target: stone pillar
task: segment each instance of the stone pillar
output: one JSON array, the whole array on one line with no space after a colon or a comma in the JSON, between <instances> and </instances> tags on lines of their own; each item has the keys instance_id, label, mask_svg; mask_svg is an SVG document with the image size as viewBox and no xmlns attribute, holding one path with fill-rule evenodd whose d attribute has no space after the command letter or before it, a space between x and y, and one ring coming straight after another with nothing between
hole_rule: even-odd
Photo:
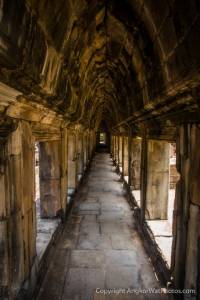
<instances>
[{"instance_id":1,"label":"stone pillar","mask_svg":"<svg viewBox=\"0 0 200 300\"><path fill-rule=\"evenodd\" d=\"M89 161L91 159L93 151L93 133L91 130L89 133Z\"/></svg>"},{"instance_id":2,"label":"stone pillar","mask_svg":"<svg viewBox=\"0 0 200 300\"><path fill-rule=\"evenodd\" d=\"M96 147L97 143L97 134L98 133L94 132L94 151L96 151L97 145Z\"/></svg>"},{"instance_id":3,"label":"stone pillar","mask_svg":"<svg viewBox=\"0 0 200 300\"><path fill-rule=\"evenodd\" d=\"M35 221L36 217L35 208L34 195L35 191L34 186L34 141L29 123L21 120L18 124L17 129L10 134L4 146L1 145L0 176L1 199L0 210L0 242L1 246L0 269L0 286L4 286L9 292L9 297L14 299L22 284L29 274L36 254L36 230Z\"/></svg>"},{"instance_id":4,"label":"stone pillar","mask_svg":"<svg viewBox=\"0 0 200 300\"><path fill-rule=\"evenodd\" d=\"M137 138L137 137L131 139L131 181L130 181L132 189L135 190L140 190L141 181L140 177L141 173L141 154L142 142L141 138Z\"/></svg>"},{"instance_id":5,"label":"stone pillar","mask_svg":"<svg viewBox=\"0 0 200 300\"><path fill-rule=\"evenodd\" d=\"M119 137L120 136L116 135L116 164L119 165Z\"/></svg>"},{"instance_id":6,"label":"stone pillar","mask_svg":"<svg viewBox=\"0 0 200 300\"><path fill-rule=\"evenodd\" d=\"M83 155L84 167L84 171L86 169L87 165L87 134L85 133L83 133Z\"/></svg>"},{"instance_id":7,"label":"stone pillar","mask_svg":"<svg viewBox=\"0 0 200 300\"><path fill-rule=\"evenodd\" d=\"M2 289L1 293L5 295L8 293L9 287L9 239L8 224L7 217L9 217L9 211L7 211L7 207L10 200L8 197L9 195L8 187L6 185L6 172L6 160L5 149L3 144L0 144L0 190L1 194L0 215L0 265L0 288L5 287L5 288L4 292Z\"/></svg>"},{"instance_id":8,"label":"stone pillar","mask_svg":"<svg viewBox=\"0 0 200 300\"><path fill-rule=\"evenodd\" d=\"M117 149L117 137L118 136L114 135L114 139L113 152L114 152L113 155L114 162L118 161L117 160L117 152L118 154Z\"/></svg>"},{"instance_id":9,"label":"stone pillar","mask_svg":"<svg viewBox=\"0 0 200 300\"><path fill-rule=\"evenodd\" d=\"M115 141L115 136L112 135L111 138L111 152L113 160L115 156L115 151L114 147Z\"/></svg>"},{"instance_id":10,"label":"stone pillar","mask_svg":"<svg viewBox=\"0 0 200 300\"><path fill-rule=\"evenodd\" d=\"M67 132L67 128L63 128L62 132L61 133L61 205L64 215L67 207L68 186L68 179L67 172L68 164L67 157L68 159L67 153L68 149L67 138L68 133Z\"/></svg>"},{"instance_id":11,"label":"stone pillar","mask_svg":"<svg viewBox=\"0 0 200 300\"><path fill-rule=\"evenodd\" d=\"M96 139L96 135L94 131L92 131L92 153L93 155L95 151Z\"/></svg>"},{"instance_id":12,"label":"stone pillar","mask_svg":"<svg viewBox=\"0 0 200 300\"><path fill-rule=\"evenodd\" d=\"M87 139L87 162L88 164L91 156L91 136L89 131L88 130Z\"/></svg>"},{"instance_id":13,"label":"stone pillar","mask_svg":"<svg viewBox=\"0 0 200 300\"><path fill-rule=\"evenodd\" d=\"M87 151L86 149L87 155L87 165L88 165L90 158L90 136L88 131L87 133L87 145L86 143L87 147Z\"/></svg>"},{"instance_id":14,"label":"stone pillar","mask_svg":"<svg viewBox=\"0 0 200 300\"><path fill-rule=\"evenodd\" d=\"M128 170L129 164L129 157L128 153L129 155L128 149L129 151L128 137L124 136L126 137L123 137L123 167L122 165L123 176L128 176L129 174L129 168Z\"/></svg>"},{"instance_id":15,"label":"stone pillar","mask_svg":"<svg viewBox=\"0 0 200 300\"><path fill-rule=\"evenodd\" d=\"M116 137L117 136L113 135L113 159L115 162L116 158Z\"/></svg>"},{"instance_id":16,"label":"stone pillar","mask_svg":"<svg viewBox=\"0 0 200 300\"><path fill-rule=\"evenodd\" d=\"M169 184L169 154L170 144L165 141L152 140L148 140L147 166L147 179L146 202L146 218L151 220L156 219L163 219L161 220L167 219L168 200Z\"/></svg>"},{"instance_id":17,"label":"stone pillar","mask_svg":"<svg viewBox=\"0 0 200 300\"><path fill-rule=\"evenodd\" d=\"M185 276L185 281L184 288L187 289L195 289L197 295L200 295L200 240L200 200L198 200L199 204L195 205L191 203L189 209L189 219L187 237L186 255ZM185 299L197 299L195 295L185 295Z\"/></svg>"},{"instance_id":18,"label":"stone pillar","mask_svg":"<svg viewBox=\"0 0 200 300\"><path fill-rule=\"evenodd\" d=\"M47 218L56 217L60 211L61 207L61 189L60 191L61 183L61 176L60 172L61 168L61 145L60 141L52 141L48 142L39 142L39 161L40 165L39 169L40 179L40 210L42 218Z\"/></svg>"},{"instance_id":19,"label":"stone pillar","mask_svg":"<svg viewBox=\"0 0 200 300\"><path fill-rule=\"evenodd\" d=\"M141 190L140 188L141 201L140 205L141 209L141 223L143 223L145 219L146 201L147 180L147 144L146 129L144 126L142 129L141 152L141 177L140 175L141 183Z\"/></svg>"},{"instance_id":20,"label":"stone pillar","mask_svg":"<svg viewBox=\"0 0 200 300\"><path fill-rule=\"evenodd\" d=\"M77 186L77 161L76 144L76 137L75 132L71 131L73 130L68 130L68 191L70 196L75 190Z\"/></svg>"},{"instance_id":21,"label":"stone pillar","mask_svg":"<svg viewBox=\"0 0 200 300\"><path fill-rule=\"evenodd\" d=\"M110 145L110 152L113 156L113 136L111 134Z\"/></svg>"},{"instance_id":22,"label":"stone pillar","mask_svg":"<svg viewBox=\"0 0 200 300\"><path fill-rule=\"evenodd\" d=\"M190 129L190 158L190 171L188 175L189 183L189 195L190 199L189 216L188 231L187 236L186 259L186 268L185 289L195 289L197 294L200 298L200 125L191 124ZM185 297L185 299L192 299L192 297Z\"/></svg>"},{"instance_id":23,"label":"stone pillar","mask_svg":"<svg viewBox=\"0 0 200 300\"><path fill-rule=\"evenodd\" d=\"M88 136L88 161L90 161L92 157L94 149L94 135L93 131L89 131Z\"/></svg>"},{"instance_id":24,"label":"stone pillar","mask_svg":"<svg viewBox=\"0 0 200 300\"><path fill-rule=\"evenodd\" d=\"M118 160L119 167L123 168L122 167L123 153L123 137L121 136L117 137L119 138L119 162Z\"/></svg>"},{"instance_id":25,"label":"stone pillar","mask_svg":"<svg viewBox=\"0 0 200 300\"><path fill-rule=\"evenodd\" d=\"M131 163L132 147L132 134L130 129L128 139L128 178L129 176L128 180L128 184L130 188L131 186L131 173L132 175Z\"/></svg>"},{"instance_id":26,"label":"stone pillar","mask_svg":"<svg viewBox=\"0 0 200 300\"><path fill-rule=\"evenodd\" d=\"M96 149L96 133L97 132L93 131L93 153L95 153Z\"/></svg>"},{"instance_id":27,"label":"stone pillar","mask_svg":"<svg viewBox=\"0 0 200 300\"><path fill-rule=\"evenodd\" d=\"M184 295L184 299L198 299L197 295L200 295L200 213L200 186L199 182L200 166L200 126L195 124L189 124L180 126L176 149L177 153L177 169L180 175L180 179L176 187L173 229L172 261L171 268L174 279L175 287L181 289L196 289L196 295Z\"/></svg>"},{"instance_id":28,"label":"stone pillar","mask_svg":"<svg viewBox=\"0 0 200 300\"><path fill-rule=\"evenodd\" d=\"M187 125L179 127L179 133L176 144L176 164L177 170L180 175L180 179L176 186L176 193L174 207L173 237L172 250L172 255L171 266L172 272L174 279L175 287L182 289L184 288L185 274L186 251L187 237L187 223L189 216L189 184L188 180L189 166L189 153L190 149L189 142L189 129Z\"/></svg>"},{"instance_id":29,"label":"stone pillar","mask_svg":"<svg viewBox=\"0 0 200 300\"><path fill-rule=\"evenodd\" d=\"M115 142L115 138L113 134L111 137L111 152L113 160L114 160L115 152L114 154L115 151L114 146Z\"/></svg>"},{"instance_id":30,"label":"stone pillar","mask_svg":"<svg viewBox=\"0 0 200 300\"><path fill-rule=\"evenodd\" d=\"M77 135L77 160L78 158L77 166L77 170L78 176L82 176L84 172L84 159L83 142L83 132L79 132Z\"/></svg>"},{"instance_id":31,"label":"stone pillar","mask_svg":"<svg viewBox=\"0 0 200 300\"><path fill-rule=\"evenodd\" d=\"M89 142L89 136L88 131L86 131L85 138L86 153L86 166L88 166L89 158L89 144L90 140Z\"/></svg>"}]
</instances>

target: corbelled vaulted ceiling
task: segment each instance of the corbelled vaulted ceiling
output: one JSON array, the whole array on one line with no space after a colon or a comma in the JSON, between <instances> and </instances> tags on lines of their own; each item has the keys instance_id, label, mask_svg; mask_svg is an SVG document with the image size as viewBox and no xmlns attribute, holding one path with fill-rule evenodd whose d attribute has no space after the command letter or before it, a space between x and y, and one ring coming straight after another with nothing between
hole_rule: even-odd
<instances>
[{"instance_id":1,"label":"corbelled vaulted ceiling","mask_svg":"<svg viewBox=\"0 0 200 300\"><path fill-rule=\"evenodd\" d=\"M39 0L17 0L11 4L6 1L1 1L1 12L0 16L2 39L1 51L3 55L0 77L3 82L8 83L22 92L27 99L40 102L64 115L71 122L78 122L90 127L98 127L101 123L110 128L126 119L139 118L148 112L160 109L160 114L164 113L161 104L165 105L165 112L174 110L172 103L176 102L176 108L183 110L191 104L198 108L198 95L200 56L199 30L200 26L200 5L198 0L116 0ZM187 103L181 104L182 98L187 99Z\"/></svg>"}]
</instances>

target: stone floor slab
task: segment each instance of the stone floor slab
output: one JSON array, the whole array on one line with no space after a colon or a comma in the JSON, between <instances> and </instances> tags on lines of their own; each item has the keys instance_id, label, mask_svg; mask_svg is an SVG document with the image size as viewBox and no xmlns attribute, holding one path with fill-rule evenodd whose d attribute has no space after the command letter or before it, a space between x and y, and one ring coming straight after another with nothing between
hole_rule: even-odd
<instances>
[{"instance_id":1,"label":"stone floor slab","mask_svg":"<svg viewBox=\"0 0 200 300\"><path fill-rule=\"evenodd\" d=\"M127 266L123 266L113 265L108 268L106 274L106 285L107 289L118 289L123 288L121 289L126 289L130 288L131 289L140 287L140 280L139 275L133 267Z\"/></svg>"},{"instance_id":2,"label":"stone floor slab","mask_svg":"<svg viewBox=\"0 0 200 300\"><path fill-rule=\"evenodd\" d=\"M124 214L122 210L118 211L102 211L100 215L98 217L98 221L101 222L123 222L124 220L123 221Z\"/></svg>"},{"instance_id":3,"label":"stone floor slab","mask_svg":"<svg viewBox=\"0 0 200 300\"><path fill-rule=\"evenodd\" d=\"M73 250L71 253L70 266L73 267L92 268L102 268L105 263L105 258L104 253L103 253L99 250Z\"/></svg>"},{"instance_id":4,"label":"stone floor slab","mask_svg":"<svg viewBox=\"0 0 200 300\"><path fill-rule=\"evenodd\" d=\"M88 234L90 235L81 236L78 243L78 249L93 249L100 250L111 249L111 239L109 236L105 235L98 234L94 235Z\"/></svg>"},{"instance_id":5,"label":"stone floor slab","mask_svg":"<svg viewBox=\"0 0 200 300\"><path fill-rule=\"evenodd\" d=\"M117 222L112 221L114 222L101 222L101 232L104 234L118 234L116 233L125 234L129 234L130 232L129 227L128 229L125 225L124 227L124 223L120 222L122 223L115 221Z\"/></svg>"},{"instance_id":6,"label":"stone floor slab","mask_svg":"<svg viewBox=\"0 0 200 300\"><path fill-rule=\"evenodd\" d=\"M118 250L133 250L137 251L137 249L135 245L134 246L133 238L131 234L127 235L113 234L111 237L112 247L113 249Z\"/></svg>"},{"instance_id":7,"label":"stone floor slab","mask_svg":"<svg viewBox=\"0 0 200 300\"><path fill-rule=\"evenodd\" d=\"M127 250L106 250L105 252L106 266L114 265L116 266L120 265L121 266L136 266L137 264L138 259L138 255L135 251Z\"/></svg>"},{"instance_id":8,"label":"stone floor slab","mask_svg":"<svg viewBox=\"0 0 200 300\"><path fill-rule=\"evenodd\" d=\"M100 204L96 202L91 202L87 203L85 202L80 204L79 206L79 210L82 211L96 211L100 209Z\"/></svg>"},{"instance_id":9,"label":"stone floor slab","mask_svg":"<svg viewBox=\"0 0 200 300\"><path fill-rule=\"evenodd\" d=\"M83 268L70 268L68 274L65 284L64 292L62 298L64 300L74 300L78 299L83 300L93 300L93 296L97 288L104 288L105 286L105 271L97 269L95 269L89 268L91 269Z\"/></svg>"},{"instance_id":10,"label":"stone floor slab","mask_svg":"<svg viewBox=\"0 0 200 300\"><path fill-rule=\"evenodd\" d=\"M81 210L80 209L79 214L84 216L87 215L99 215L100 213L100 211L98 210Z\"/></svg>"},{"instance_id":11,"label":"stone floor slab","mask_svg":"<svg viewBox=\"0 0 200 300\"><path fill-rule=\"evenodd\" d=\"M81 228L80 227L80 232L83 234L99 234L100 232L100 226L97 222L93 223L89 222L83 222Z\"/></svg>"}]
</instances>

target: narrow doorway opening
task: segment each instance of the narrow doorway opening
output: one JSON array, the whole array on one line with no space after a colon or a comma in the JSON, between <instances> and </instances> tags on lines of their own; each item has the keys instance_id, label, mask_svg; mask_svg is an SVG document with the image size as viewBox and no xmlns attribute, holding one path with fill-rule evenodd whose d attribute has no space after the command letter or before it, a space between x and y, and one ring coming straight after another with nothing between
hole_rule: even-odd
<instances>
[{"instance_id":1,"label":"narrow doorway opening","mask_svg":"<svg viewBox=\"0 0 200 300\"><path fill-rule=\"evenodd\" d=\"M38 229L40 222L41 217L40 214L40 186L39 169L39 143L35 143L35 194L36 212L36 219L37 231L38 233Z\"/></svg>"},{"instance_id":2,"label":"narrow doorway opening","mask_svg":"<svg viewBox=\"0 0 200 300\"><path fill-rule=\"evenodd\" d=\"M67 198L68 204L71 203L72 200L76 190L78 181L78 166L77 147L77 142L76 137L74 133L70 133L68 136L68 178L68 196Z\"/></svg>"},{"instance_id":3,"label":"narrow doorway opening","mask_svg":"<svg viewBox=\"0 0 200 300\"><path fill-rule=\"evenodd\" d=\"M51 218L43 217L41 211L41 205L42 207L41 198L41 165L40 144L41 143L37 142L35 144L35 203L36 211L35 215L36 219L36 249L37 255L39 260L41 260L48 246L51 241L56 230L60 222L60 218Z\"/></svg>"},{"instance_id":4,"label":"narrow doorway opening","mask_svg":"<svg viewBox=\"0 0 200 300\"><path fill-rule=\"evenodd\" d=\"M123 136L119 136L119 162L118 162L120 174L121 173L123 172L122 166L123 160Z\"/></svg>"},{"instance_id":5,"label":"narrow doorway opening","mask_svg":"<svg viewBox=\"0 0 200 300\"><path fill-rule=\"evenodd\" d=\"M77 156L76 154L77 160L77 179L78 183L80 182L83 176L84 169L84 165L83 148L83 140L81 136L79 136L77 143Z\"/></svg>"},{"instance_id":6,"label":"narrow doorway opening","mask_svg":"<svg viewBox=\"0 0 200 300\"><path fill-rule=\"evenodd\" d=\"M106 133L104 132L100 132L99 143L100 145L105 146L106 146Z\"/></svg>"},{"instance_id":7,"label":"narrow doorway opening","mask_svg":"<svg viewBox=\"0 0 200 300\"><path fill-rule=\"evenodd\" d=\"M158 220L148 220L148 223L154 235L155 239L155 240L161 251L164 258L167 263L167 264L170 269L171 263L171 257L173 234L172 235L173 221L173 214L174 208L175 194L176 184L179 179L179 175L176 168L176 144L174 143L169 143L169 168L168 177L169 175L168 182L168 193L167 210L167 214L166 219Z\"/></svg>"},{"instance_id":8,"label":"narrow doorway opening","mask_svg":"<svg viewBox=\"0 0 200 300\"><path fill-rule=\"evenodd\" d=\"M132 194L139 208L140 206L141 208L141 155L142 143L142 139L139 137L137 137L132 139L132 144L131 163L131 188Z\"/></svg>"},{"instance_id":9,"label":"narrow doorway opening","mask_svg":"<svg viewBox=\"0 0 200 300\"><path fill-rule=\"evenodd\" d=\"M123 162L122 166L123 174L124 179L127 184L129 183L129 140L127 136L124 136L123 139Z\"/></svg>"}]
</instances>

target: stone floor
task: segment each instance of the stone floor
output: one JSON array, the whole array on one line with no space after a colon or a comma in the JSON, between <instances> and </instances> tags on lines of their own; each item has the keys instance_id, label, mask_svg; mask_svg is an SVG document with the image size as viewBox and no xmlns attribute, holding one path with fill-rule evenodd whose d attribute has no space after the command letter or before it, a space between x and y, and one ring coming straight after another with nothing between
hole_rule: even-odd
<instances>
[{"instance_id":1,"label":"stone floor","mask_svg":"<svg viewBox=\"0 0 200 300\"><path fill-rule=\"evenodd\" d=\"M50 265L39 293L38 300L93 300L111 299L115 300L142 299L168 299L166 295L154 294L135 294L134 289L146 289L161 288L156 279L152 266L143 248L142 243L134 228L134 222L131 211L127 203L119 177L115 172L109 154L98 153L93 160L90 173L84 181L80 189L75 198L75 204L61 237L55 248L55 253ZM112 292L109 296L103 293L108 292L112 288ZM129 289L127 294L124 289Z\"/></svg>"}]
</instances>

